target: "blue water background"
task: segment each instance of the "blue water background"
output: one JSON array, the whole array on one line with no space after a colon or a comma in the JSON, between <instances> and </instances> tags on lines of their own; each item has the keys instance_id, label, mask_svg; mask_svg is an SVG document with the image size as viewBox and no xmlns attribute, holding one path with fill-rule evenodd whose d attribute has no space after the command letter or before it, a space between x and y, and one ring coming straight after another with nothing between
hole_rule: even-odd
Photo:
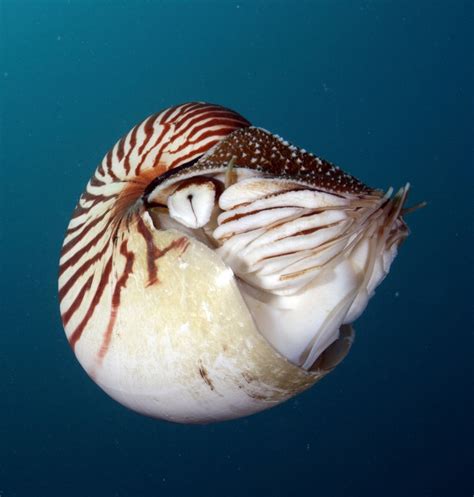
<instances>
[{"instance_id":1,"label":"blue water background","mask_svg":"<svg viewBox=\"0 0 474 497\"><path fill-rule=\"evenodd\" d=\"M0 191L0 493L1 497L282 496L470 496L474 493L473 462L473 109L473 1L165 1L1 1L0 6L0 92L1 102ZM90 381L72 355L60 323L56 293L58 253L72 209L97 163L118 138L146 116L170 105L197 99L219 103L240 111L246 118L335 163L375 187L412 185L411 202L428 201L429 207L408 217L412 232L386 280L357 324L357 339L351 354L333 374L304 394L271 411L241 420L208 426L181 426L140 417L113 402Z\"/></svg>"}]
</instances>

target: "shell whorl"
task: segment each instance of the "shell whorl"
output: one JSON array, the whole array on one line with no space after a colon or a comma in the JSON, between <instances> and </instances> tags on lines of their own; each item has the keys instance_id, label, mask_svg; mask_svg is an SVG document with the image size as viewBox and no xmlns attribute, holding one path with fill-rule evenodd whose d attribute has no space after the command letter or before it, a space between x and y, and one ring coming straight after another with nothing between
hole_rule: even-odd
<instances>
[{"instance_id":1,"label":"shell whorl","mask_svg":"<svg viewBox=\"0 0 474 497\"><path fill-rule=\"evenodd\" d=\"M148 256L149 285L153 283L157 278L156 260L171 250L181 251L186 249L186 237L160 250L154 246L149 226L144 219L145 212L140 208L139 201L145 189L152 180L167 171L200 157L224 137L238 128L249 126L249 122L237 113L220 106L195 102L176 106L149 117L120 139L106 155L95 171L79 201L69 225L61 252L59 276L59 295L62 319L71 345L74 349L100 304L110 306L109 320L104 325L102 342L98 352L99 358L103 358L109 345L121 298L121 292L133 272L136 256L130 249L128 240L132 230L143 238Z\"/></svg>"}]
</instances>

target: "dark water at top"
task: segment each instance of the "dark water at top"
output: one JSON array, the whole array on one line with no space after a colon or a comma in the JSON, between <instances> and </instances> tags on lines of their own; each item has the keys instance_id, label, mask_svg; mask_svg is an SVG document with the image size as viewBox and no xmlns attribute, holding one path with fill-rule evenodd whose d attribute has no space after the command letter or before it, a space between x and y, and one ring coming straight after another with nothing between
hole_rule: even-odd
<instances>
[{"instance_id":1,"label":"dark water at top","mask_svg":"<svg viewBox=\"0 0 474 497\"><path fill-rule=\"evenodd\" d=\"M304 496L471 496L473 492L473 313L473 201L472 2L402 1L227 2L7 1L0 2L1 93L0 202L1 213L0 247L0 496ZM146 116L169 105L196 99L214 102L236 109L250 120L338 164L371 185L384 187L412 182L412 201L428 200L429 206L408 219L412 232L387 278L356 327L358 335L353 351L338 370L305 394L273 410L246 419L209 426L181 426L147 419L129 412L105 396L87 377L73 357L61 328L56 293L57 257L70 214L96 164L121 135Z\"/></svg>"}]
</instances>

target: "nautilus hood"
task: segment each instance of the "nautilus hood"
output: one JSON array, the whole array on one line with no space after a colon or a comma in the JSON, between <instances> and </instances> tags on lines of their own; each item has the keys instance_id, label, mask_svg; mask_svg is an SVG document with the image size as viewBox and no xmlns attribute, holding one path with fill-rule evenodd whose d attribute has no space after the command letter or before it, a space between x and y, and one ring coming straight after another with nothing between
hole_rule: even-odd
<instances>
[{"instance_id":1,"label":"nautilus hood","mask_svg":"<svg viewBox=\"0 0 474 497\"><path fill-rule=\"evenodd\" d=\"M123 404L148 415L181 422L203 422L233 418L268 408L303 390L333 369L347 353L353 340L351 325L363 311L378 285L388 273L399 246L409 232L402 216L409 185L394 194L370 188L339 168L261 128L255 127L236 112L211 104L191 103L167 109L136 126L108 153L90 181L71 220L62 251L59 283L62 318L70 342L82 366L105 391Z\"/></svg>"}]
</instances>

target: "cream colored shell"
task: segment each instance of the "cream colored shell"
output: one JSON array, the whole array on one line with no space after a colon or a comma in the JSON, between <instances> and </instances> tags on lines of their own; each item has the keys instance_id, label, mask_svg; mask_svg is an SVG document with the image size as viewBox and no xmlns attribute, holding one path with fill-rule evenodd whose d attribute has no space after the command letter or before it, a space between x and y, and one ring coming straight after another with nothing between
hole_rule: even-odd
<instances>
[{"instance_id":1,"label":"cream colored shell","mask_svg":"<svg viewBox=\"0 0 474 497\"><path fill-rule=\"evenodd\" d=\"M93 318L76 348L77 358L101 388L117 401L142 414L182 423L200 423L235 418L267 409L308 388L324 375L324 371L308 372L295 366L275 352L257 330L241 296L232 272L212 250L195 239L188 239L189 243L184 251L172 250L159 259L158 283L148 285L146 250L143 237L134 230L129 238L129 248L137 255L135 271L121 294L125 303L118 315L109 349L99 368L94 352L100 348L100 335L93 331L105 324L101 313ZM145 215L157 247L164 248L184 235L176 230L158 231L153 228L150 218Z\"/></svg>"}]
</instances>

